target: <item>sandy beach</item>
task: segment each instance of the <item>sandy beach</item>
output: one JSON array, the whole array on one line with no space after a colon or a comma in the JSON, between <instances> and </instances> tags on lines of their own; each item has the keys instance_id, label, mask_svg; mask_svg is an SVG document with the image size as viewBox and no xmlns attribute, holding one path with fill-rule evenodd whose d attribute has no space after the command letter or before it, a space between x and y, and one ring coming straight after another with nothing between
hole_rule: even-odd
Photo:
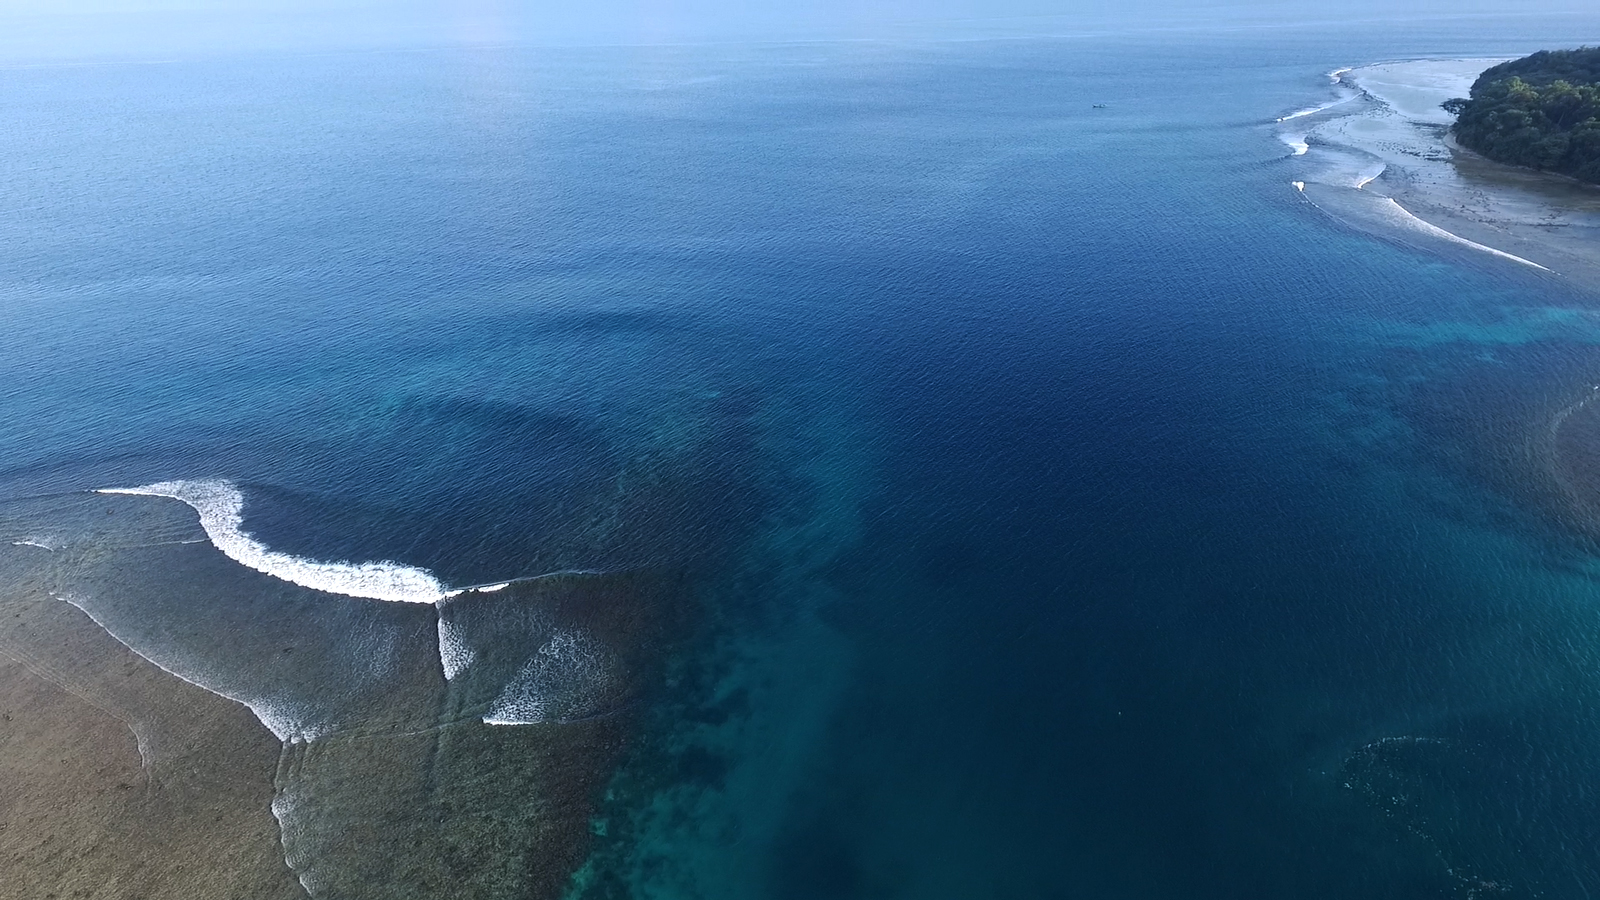
<instances>
[{"instance_id":1,"label":"sandy beach","mask_svg":"<svg viewBox=\"0 0 1600 900\"><path fill-rule=\"evenodd\" d=\"M1439 107L1447 99L1466 96L1476 76L1502 58L1400 61L1363 66L1335 74L1336 88L1345 101L1320 112L1281 121L1284 142L1302 147L1313 170L1302 185L1308 198L1339 216L1387 233L1408 232L1412 240L1453 242L1480 252L1491 250L1538 266L1587 290L1600 291L1600 189L1565 178L1494 163L1455 144L1447 133L1453 118Z\"/></svg>"}]
</instances>

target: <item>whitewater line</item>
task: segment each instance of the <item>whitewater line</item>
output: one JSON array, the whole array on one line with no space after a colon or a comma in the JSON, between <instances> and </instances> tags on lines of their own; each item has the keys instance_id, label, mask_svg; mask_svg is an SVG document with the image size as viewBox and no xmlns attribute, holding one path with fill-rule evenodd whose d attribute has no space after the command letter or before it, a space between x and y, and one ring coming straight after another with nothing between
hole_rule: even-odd
<instances>
[{"instance_id":1,"label":"whitewater line","mask_svg":"<svg viewBox=\"0 0 1600 900\"><path fill-rule=\"evenodd\" d=\"M1547 272L1552 271L1544 266L1530 260L1469 240L1430 223L1412 214L1392 198L1386 198L1387 203L1402 216L1404 221L1428 234L1481 251Z\"/></svg>"},{"instance_id":2,"label":"whitewater line","mask_svg":"<svg viewBox=\"0 0 1600 900\"><path fill-rule=\"evenodd\" d=\"M536 581L564 576L593 576L610 574L606 569L584 569L572 568L553 571L531 576L520 576L509 580L461 587L446 590L443 596L447 598L453 598L470 592L485 593L497 592L516 584Z\"/></svg>"},{"instance_id":3,"label":"whitewater line","mask_svg":"<svg viewBox=\"0 0 1600 900\"><path fill-rule=\"evenodd\" d=\"M367 563L321 562L274 551L242 529L243 493L231 483L220 479L164 481L139 487L97 489L98 494L164 497L182 502L194 509L210 542L233 562L283 581L331 594L384 601L426 604L435 607L438 661L446 681L452 681L476 661L477 652L444 615L445 602L468 593L493 594L520 583L564 576L606 574L598 569L565 569L539 575L449 589L427 570L388 561ZM248 699L210 688L151 659L157 666L186 681L250 708L266 728L285 743L317 739L322 733L308 728L292 713L260 698ZM531 679L554 677L529 671L518 675L519 696L508 687L484 721L496 725L529 724L545 720L545 701L536 696ZM567 636L564 642L540 651L554 662L584 663L586 654L577 653L577 636ZM60 598L83 611L117 640L132 649L77 599L68 596Z\"/></svg>"},{"instance_id":4,"label":"whitewater line","mask_svg":"<svg viewBox=\"0 0 1600 900\"><path fill-rule=\"evenodd\" d=\"M1357 94L1313 107L1303 109L1275 119L1276 124L1316 114L1350 102L1361 95Z\"/></svg>"},{"instance_id":5,"label":"whitewater line","mask_svg":"<svg viewBox=\"0 0 1600 900\"><path fill-rule=\"evenodd\" d=\"M95 493L163 497L178 500L195 509L208 539L226 556L246 567L297 585L327 593L384 601L434 604L448 595L445 586L428 570L388 561L361 563L315 561L272 550L242 529L243 494L233 485L224 480L165 481L140 487L99 489Z\"/></svg>"}]
</instances>

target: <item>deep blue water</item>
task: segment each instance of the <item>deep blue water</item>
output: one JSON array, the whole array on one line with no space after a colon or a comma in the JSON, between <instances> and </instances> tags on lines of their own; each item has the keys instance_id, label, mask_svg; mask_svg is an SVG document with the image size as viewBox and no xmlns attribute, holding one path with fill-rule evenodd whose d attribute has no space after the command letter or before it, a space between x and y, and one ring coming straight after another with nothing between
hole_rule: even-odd
<instances>
[{"instance_id":1,"label":"deep blue water","mask_svg":"<svg viewBox=\"0 0 1600 900\"><path fill-rule=\"evenodd\" d=\"M1466 250L1416 247L1345 227L1300 201L1271 119L1321 98L1331 68L1398 57L1508 55L1600 37L1600 21L1570 17L1110 35L1069 39L260 55L111 67L6 69L0 231L0 496L12 500L176 479L227 478L245 492L244 527L275 550L321 560L395 560L464 586L568 568L682 573L695 598L693 636L672 646L667 685L649 692L596 821L595 855L573 890L586 896L831 898L948 897L1585 897L1600 889L1600 606L1592 547L1554 505L1533 440L1600 372L1594 293Z\"/></svg>"}]
</instances>

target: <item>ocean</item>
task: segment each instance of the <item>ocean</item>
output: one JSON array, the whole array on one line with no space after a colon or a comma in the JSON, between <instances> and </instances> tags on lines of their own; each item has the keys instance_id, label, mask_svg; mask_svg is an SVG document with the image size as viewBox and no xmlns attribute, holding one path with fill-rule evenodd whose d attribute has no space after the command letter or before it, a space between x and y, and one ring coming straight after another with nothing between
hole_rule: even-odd
<instances>
[{"instance_id":1,"label":"ocean","mask_svg":"<svg viewBox=\"0 0 1600 900\"><path fill-rule=\"evenodd\" d=\"M1507 56L1600 40L1600 16L1336 20L997 38L576 48L501 46L228 54L111 65L6 67L0 250L0 565L9 597L50 597L175 677L247 705L284 747L273 799L287 865L310 897L833 898L1251 898L1590 897L1600 889L1600 556L1550 434L1600 383L1600 299L1590 287L1462 246L1340 218L1291 186L1321 161L1285 140L1277 119L1338 99L1327 73L1387 59ZM13 630L0 647L47 656Z\"/></svg>"}]
</instances>

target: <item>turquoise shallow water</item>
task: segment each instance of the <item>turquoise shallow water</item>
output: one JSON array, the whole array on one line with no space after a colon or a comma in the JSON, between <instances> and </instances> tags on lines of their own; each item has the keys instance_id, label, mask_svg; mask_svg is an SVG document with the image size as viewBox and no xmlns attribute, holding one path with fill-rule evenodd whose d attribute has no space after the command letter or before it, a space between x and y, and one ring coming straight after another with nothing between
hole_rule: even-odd
<instances>
[{"instance_id":1,"label":"turquoise shallow water","mask_svg":"<svg viewBox=\"0 0 1600 900\"><path fill-rule=\"evenodd\" d=\"M442 896L446 882L477 896L686 897L1580 897L1600 887L1595 839L1596 564L1541 448L1554 418L1600 381L1593 293L1470 251L1358 230L1303 203L1272 119L1323 99L1330 69L1389 57L1507 55L1600 34L1600 23L1573 17L1106 35L1067 39L249 56L129 67L6 69L12 128L0 141L14 215L1 219L0 470L7 575L33 571L147 659L254 707L288 744L277 780L287 859L314 896ZM436 578L438 606L313 591L278 578L305 561L384 562ZM224 479L243 497L233 531L170 498L85 495L88 489ZM550 829L576 815L589 844L547 860ZM567 570L583 572L446 601L444 591ZM354 826L378 835L355 853L335 838Z\"/></svg>"}]
</instances>

